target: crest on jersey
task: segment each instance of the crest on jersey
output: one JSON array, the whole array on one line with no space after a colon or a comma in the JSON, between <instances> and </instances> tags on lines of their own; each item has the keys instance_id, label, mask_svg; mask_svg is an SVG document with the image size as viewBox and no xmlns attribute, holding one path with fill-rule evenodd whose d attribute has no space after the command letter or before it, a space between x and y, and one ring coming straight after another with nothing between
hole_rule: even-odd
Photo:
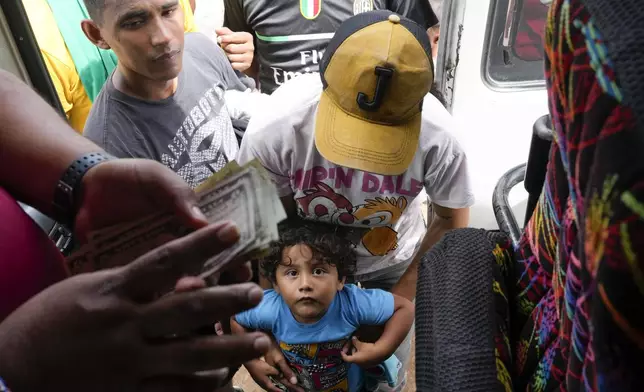
<instances>
[{"instance_id":1,"label":"crest on jersey","mask_svg":"<svg viewBox=\"0 0 644 392\"><path fill-rule=\"evenodd\" d=\"M320 13L322 5L322 0L300 0L300 10L302 15L307 19L311 20L317 18Z\"/></svg>"},{"instance_id":2,"label":"crest on jersey","mask_svg":"<svg viewBox=\"0 0 644 392\"><path fill-rule=\"evenodd\" d=\"M353 11L355 16L356 15L366 12L373 11L374 9L373 0L354 0Z\"/></svg>"}]
</instances>

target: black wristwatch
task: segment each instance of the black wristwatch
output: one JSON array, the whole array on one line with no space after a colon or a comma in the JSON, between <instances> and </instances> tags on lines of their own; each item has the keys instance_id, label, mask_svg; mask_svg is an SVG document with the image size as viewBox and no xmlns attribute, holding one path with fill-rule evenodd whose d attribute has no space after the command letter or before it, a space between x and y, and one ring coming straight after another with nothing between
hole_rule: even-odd
<instances>
[{"instance_id":1,"label":"black wristwatch","mask_svg":"<svg viewBox=\"0 0 644 392\"><path fill-rule=\"evenodd\" d=\"M71 228L74 222L78 206L78 201L80 194L82 179L89 170L100 163L114 159L114 157L106 153L98 152L83 155L72 162L58 182L54 193L53 204L54 217L58 222L66 225Z\"/></svg>"}]
</instances>

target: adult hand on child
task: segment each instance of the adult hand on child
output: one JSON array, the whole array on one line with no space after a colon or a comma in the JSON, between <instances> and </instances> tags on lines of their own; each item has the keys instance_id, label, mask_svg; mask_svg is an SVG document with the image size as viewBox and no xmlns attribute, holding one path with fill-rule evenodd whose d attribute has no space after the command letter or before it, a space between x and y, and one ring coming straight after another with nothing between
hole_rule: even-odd
<instances>
[{"instance_id":1,"label":"adult hand on child","mask_svg":"<svg viewBox=\"0 0 644 392\"><path fill-rule=\"evenodd\" d=\"M260 359L254 360L245 363L244 365L250 375L257 384L263 389L270 392L281 392L281 389L274 385L269 377L278 378L280 374L279 370Z\"/></svg>"},{"instance_id":2,"label":"adult hand on child","mask_svg":"<svg viewBox=\"0 0 644 392\"><path fill-rule=\"evenodd\" d=\"M279 381L282 384L291 391L304 392L302 388L296 385L297 383L297 377L288 364L288 363L276 341L272 340L272 344L265 356L266 363L274 369L278 371Z\"/></svg>"},{"instance_id":3,"label":"adult hand on child","mask_svg":"<svg viewBox=\"0 0 644 392\"><path fill-rule=\"evenodd\" d=\"M365 369L376 366L383 362L394 353L385 353L376 343L367 343L360 341L355 335L350 342L345 346L341 354L344 361L348 363L354 363Z\"/></svg>"}]
</instances>

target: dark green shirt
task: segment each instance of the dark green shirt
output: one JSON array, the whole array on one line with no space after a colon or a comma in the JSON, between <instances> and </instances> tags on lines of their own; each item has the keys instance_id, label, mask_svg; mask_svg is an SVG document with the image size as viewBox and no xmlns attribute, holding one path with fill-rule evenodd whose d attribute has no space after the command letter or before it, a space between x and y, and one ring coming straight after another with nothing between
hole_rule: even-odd
<instances>
[{"instance_id":1,"label":"dark green shirt","mask_svg":"<svg viewBox=\"0 0 644 392\"><path fill-rule=\"evenodd\" d=\"M247 31L255 36L256 54L260 66L259 77L262 92L270 94L279 86L290 79L304 73L318 72L320 61L329 40L342 22L358 13L380 9L387 9L409 18L427 28L439 23L427 0L225 0L225 25L234 31Z\"/></svg>"}]
</instances>

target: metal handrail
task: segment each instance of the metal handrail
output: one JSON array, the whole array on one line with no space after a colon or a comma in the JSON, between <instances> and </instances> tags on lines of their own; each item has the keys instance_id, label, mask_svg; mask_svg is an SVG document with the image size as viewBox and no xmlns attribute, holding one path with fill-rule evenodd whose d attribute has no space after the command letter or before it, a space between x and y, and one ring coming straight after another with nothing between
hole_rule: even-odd
<instances>
[{"instance_id":1,"label":"metal handrail","mask_svg":"<svg viewBox=\"0 0 644 392\"><path fill-rule=\"evenodd\" d=\"M511 169L502 176L495 187L492 201L494 213L500 230L507 234L512 241L515 247L518 245L521 237L521 231L508 200L509 194L513 188L524 180L526 171L526 164L521 164Z\"/></svg>"}]
</instances>

